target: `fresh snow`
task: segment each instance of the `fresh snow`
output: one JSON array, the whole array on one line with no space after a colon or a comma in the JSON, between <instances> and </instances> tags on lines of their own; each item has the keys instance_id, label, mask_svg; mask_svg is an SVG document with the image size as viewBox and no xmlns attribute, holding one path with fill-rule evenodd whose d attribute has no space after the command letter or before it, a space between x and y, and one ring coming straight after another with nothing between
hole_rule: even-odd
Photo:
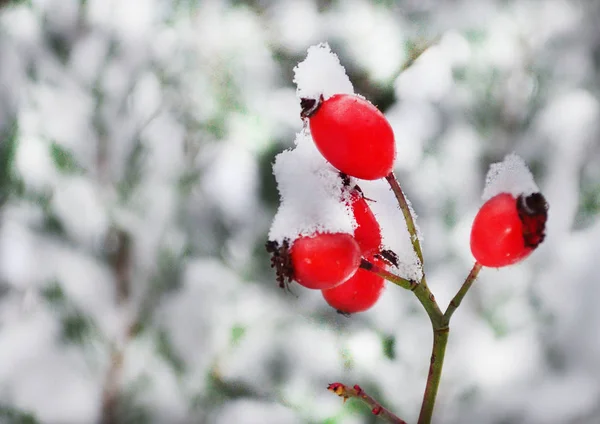
<instances>
[{"instance_id":1,"label":"fresh snow","mask_svg":"<svg viewBox=\"0 0 600 424\"><path fill-rule=\"evenodd\" d=\"M297 146L292 150L287 150L277 155L273 168L273 172L277 181L281 202L269 233L269 240L281 243L286 237L292 241L300 235L310 235L316 232L325 232L334 233L339 232L352 234L356 225L349 208L343 200L343 183L338 171L329 164L321 155L316 148L308 130L297 134L295 142Z\"/></svg>"},{"instance_id":2,"label":"fresh snow","mask_svg":"<svg viewBox=\"0 0 600 424\"><path fill-rule=\"evenodd\" d=\"M505 157L503 161L491 164L490 168L487 174L485 186L482 197L484 202L501 193L508 193L514 196L515 198L522 194L526 196L540 191L538 187L534 181L533 176L522 158L513 152Z\"/></svg>"},{"instance_id":3,"label":"fresh snow","mask_svg":"<svg viewBox=\"0 0 600 424\"><path fill-rule=\"evenodd\" d=\"M297 86L297 94L298 98L307 98L318 99L321 95L326 99L336 94L354 94L354 90L351 82L337 56L331 50L327 43L322 43L317 45L309 47L306 58L294 68L294 81Z\"/></svg>"}]
</instances>

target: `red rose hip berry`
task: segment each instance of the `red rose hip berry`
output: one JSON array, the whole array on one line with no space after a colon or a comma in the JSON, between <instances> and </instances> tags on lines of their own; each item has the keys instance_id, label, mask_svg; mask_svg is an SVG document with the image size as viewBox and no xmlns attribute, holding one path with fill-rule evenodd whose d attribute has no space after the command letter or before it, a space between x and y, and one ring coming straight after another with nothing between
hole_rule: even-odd
<instances>
[{"instance_id":1,"label":"red rose hip berry","mask_svg":"<svg viewBox=\"0 0 600 424\"><path fill-rule=\"evenodd\" d=\"M360 264L361 256L359 245L350 234L340 233L318 233L312 236L303 236L294 241L290 249L291 263L293 271L293 279L303 286L312 289L326 289L334 287L349 279L357 270Z\"/></svg>"},{"instance_id":2,"label":"red rose hip berry","mask_svg":"<svg viewBox=\"0 0 600 424\"><path fill-rule=\"evenodd\" d=\"M354 188L350 194L350 203L357 226L354 231L354 237L360 247L362 256L367 257L371 256L377 253L381 250L382 239L380 226L368 203L360 189Z\"/></svg>"},{"instance_id":3,"label":"red rose hip berry","mask_svg":"<svg viewBox=\"0 0 600 424\"><path fill-rule=\"evenodd\" d=\"M325 100L302 99L301 103L302 111L301 116L308 119L312 136L319 151L333 166L342 172L354 177L367 180L373 180L385 177L392 171L395 158L395 143L393 131L385 116L372 104L359 96L347 94L337 94Z\"/></svg>"},{"instance_id":4,"label":"red rose hip berry","mask_svg":"<svg viewBox=\"0 0 600 424\"><path fill-rule=\"evenodd\" d=\"M327 303L339 312L348 314L366 311L375 304L382 294L385 282L383 278L372 272L359 268L357 272L349 279L345 282L333 288L322 291L323 296ZM369 261L380 267L385 267L384 261L373 256Z\"/></svg>"},{"instance_id":5,"label":"red rose hip berry","mask_svg":"<svg viewBox=\"0 0 600 424\"><path fill-rule=\"evenodd\" d=\"M526 258L545 238L545 225L547 218L548 204L541 193L535 193L528 196L522 195L515 199L511 194L501 193L491 198L481 207L474 220L472 228L470 242L472 254L481 265L489 267L501 267L513 264Z\"/></svg>"}]
</instances>

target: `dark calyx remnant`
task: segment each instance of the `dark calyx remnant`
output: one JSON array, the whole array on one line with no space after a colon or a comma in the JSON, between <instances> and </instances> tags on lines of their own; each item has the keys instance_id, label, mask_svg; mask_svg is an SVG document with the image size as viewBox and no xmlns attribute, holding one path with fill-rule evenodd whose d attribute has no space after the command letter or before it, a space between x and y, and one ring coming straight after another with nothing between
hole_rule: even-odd
<instances>
[{"instance_id":1,"label":"dark calyx remnant","mask_svg":"<svg viewBox=\"0 0 600 424\"><path fill-rule=\"evenodd\" d=\"M309 118L316 113L319 108L324 100L322 94L319 99L307 98L301 98L300 102L301 110L301 115L300 113L301 118Z\"/></svg>"},{"instance_id":2,"label":"dark calyx remnant","mask_svg":"<svg viewBox=\"0 0 600 424\"><path fill-rule=\"evenodd\" d=\"M351 185L352 181L351 177L344 173L340 171L338 174L341 178L344 189L348 189ZM372 202L376 201L365 196L363 191L360 187L359 185L355 184L351 189L357 192L361 195L361 197L368 201Z\"/></svg>"},{"instance_id":3,"label":"dark calyx remnant","mask_svg":"<svg viewBox=\"0 0 600 424\"><path fill-rule=\"evenodd\" d=\"M289 285L294 277L293 267L290 252L289 240L285 239L280 246L277 241L267 241L266 245L265 245L267 252L271 254L271 267L276 269L276 279L279 283L279 287L283 289L289 289Z\"/></svg>"},{"instance_id":4,"label":"dark calyx remnant","mask_svg":"<svg viewBox=\"0 0 600 424\"><path fill-rule=\"evenodd\" d=\"M351 178L346 174L340 171L339 173L338 173L342 181L342 185L347 188L348 187L350 186L351 182ZM358 187L357 185L356 187Z\"/></svg>"},{"instance_id":5,"label":"dark calyx remnant","mask_svg":"<svg viewBox=\"0 0 600 424\"><path fill-rule=\"evenodd\" d=\"M380 252L377 256L384 260L389 264L393 265L397 267L399 266L399 259L397 254L391 250L387 249L385 249Z\"/></svg>"},{"instance_id":6,"label":"dark calyx remnant","mask_svg":"<svg viewBox=\"0 0 600 424\"><path fill-rule=\"evenodd\" d=\"M547 219L549 206L546 200L542 194L538 192L527 196L520 195L517 199L517 211L520 219L523 225L523 236L526 247L535 248L545 240L545 227Z\"/></svg>"}]
</instances>

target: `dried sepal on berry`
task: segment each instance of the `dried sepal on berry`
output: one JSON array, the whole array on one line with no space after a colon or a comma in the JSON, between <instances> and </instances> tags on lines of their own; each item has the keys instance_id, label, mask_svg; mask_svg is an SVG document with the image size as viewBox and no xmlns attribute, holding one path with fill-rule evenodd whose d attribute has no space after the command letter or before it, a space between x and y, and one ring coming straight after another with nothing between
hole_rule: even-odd
<instances>
[{"instance_id":1,"label":"dried sepal on berry","mask_svg":"<svg viewBox=\"0 0 600 424\"><path fill-rule=\"evenodd\" d=\"M399 260L398 256L395 252L390 249L383 249L376 255L375 256L383 260L389 264L387 265L392 265L396 267L400 266L399 265Z\"/></svg>"},{"instance_id":2,"label":"dried sepal on berry","mask_svg":"<svg viewBox=\"0 0 600 424\"><path fill-rule=\"evenodd\" d=\"M314 289L326 289L334 287L342 283L354 275L360 264L360 248L358 244L350 234L342 233L317 233L310 236L301 236L292 242L285 238L281 245L274 241L267 242L266 247L271 256L271 266L276 269L277 280L281 288L286 288L292 280L307 288Z\"/></svg>"},{"instance_id":3,"label":"dried sepal on berry","mask_svg":"<svg viewBox=\"0 0 600 424\"><path fill-rule=\"evenodd\" d=\"M279 283L279 287L283 289L287 289L292 281L294 277L293 267L289 250L289 239L284 239L280 246L279 242L269 240L265 245L267 252L271 254L271 268L275 268L276 274L276 281Z\"/></svg>"},{"instance_id":4,"label":"dried sepal on berry","mask_svg":"<svg viewBox=\"0 0 600 424\"><path fill-rule=\"evenodd\" d=\"M549 206L544 196L539 192L526 196L520 195L517 200L517 209L518 215L523 225L523 237L525 246L535 249L538 245L544 241L545 237L545 227L548 215Z\"/></svg>"}]
</instances>

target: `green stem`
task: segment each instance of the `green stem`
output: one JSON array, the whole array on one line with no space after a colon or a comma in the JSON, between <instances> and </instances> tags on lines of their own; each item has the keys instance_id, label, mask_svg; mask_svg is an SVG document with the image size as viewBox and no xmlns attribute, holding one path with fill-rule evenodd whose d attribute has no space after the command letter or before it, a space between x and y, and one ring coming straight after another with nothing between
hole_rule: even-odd
<instances>
[{"instance_id":1,"label":"green stem","mask_svg":"<svg viewBox=\"0 0 600 424\"><path fill-rule=\"evenodd\" d=\"M427 285L424 276L420 283L413 280L408 280L398 276L364 259L362 259L360 267L374 273L387 280L405 289L413 292L426 311L434 327L437 328L443 325L443 314L436 302L434 297Z\"/></svg>"},{"instance_id":2,"label":"green stem","mask_svg":"<svg viewBox=\"0 0 600 424\"><path fill-rule=\"evenodd\" d=\"M418 285L413 291L413 292L422 305L426 311L431 321L432 325L434 329L444 327L443 317L443 313L439 307L432 292L430 290L426 282L425 275L422 279Z\"/></svg>"},{"instance_id":3,"label":"green stem","mask_svg":"<svg viewBox=\"0 0 600 424\"><path fill-rule=\"evenodd\" d=\"M370 270L398 285L412 291L423 306L431 320L433 331L433 346L428 376L419 418L417 424L430 424L433 414L436 399L439 387L449 333L449 322L450 318L459 305L476 278L481 268L481 264L475 263L469 275L456 295L450 303L445 313L441 311L426 282L425 273L419 283L402 279L367 262ZM413 216L407 200L394 173L390 172L386 178L397 200L405 219L414 252L423 267L423 256Z\"/></svg>"},{"instance_id":4,"label":"green stem","mask_svg":"<svg viewBox=\"0 0 600 424\"><path fill-rule=\"evenodd\" d=\"M418 422L418 424L430 424L433 414L437 394L440 382L444 359L449 333L449 327L435 328L433 334L433 345L431 358L427 381Z\"/></svg>"},{"instance_id":5,"label":"green stem","mask_svg":"<svg viewBox=\"0 0 600 424\"><path fill-rule=\"evenodd\" d=\"M363 258L361 261L360 267L377 275L407 290L414 291L419 284L419 283L413 280L408 280L394 274L390 272Z\"/></svg>"},{"instance_id":6,"label":"green stem","mask_svg":"<svg viewBox=\"0 0 600 424\"><path fill-rule=\"evenodd\" d=\"M411 211L405 196L393 172L391 172L385 177L395 195L406 222L407 227L414 250L422 266L423 263L423 257L419 239L417 234L416 227Z\"/></svg>"},{"instance_id":7,"label":"green stem","mask_svg":"<svg viewBox=\"0 0 600 424\"><path fill-rule=\"evenodd\" d=\"M466 294L476 279L482 267L483 266L476 261L469 274L461 287L449 304L443 318L446 325L449 323L451 317L461 303Z\"/></svg>"}]
</instances>

